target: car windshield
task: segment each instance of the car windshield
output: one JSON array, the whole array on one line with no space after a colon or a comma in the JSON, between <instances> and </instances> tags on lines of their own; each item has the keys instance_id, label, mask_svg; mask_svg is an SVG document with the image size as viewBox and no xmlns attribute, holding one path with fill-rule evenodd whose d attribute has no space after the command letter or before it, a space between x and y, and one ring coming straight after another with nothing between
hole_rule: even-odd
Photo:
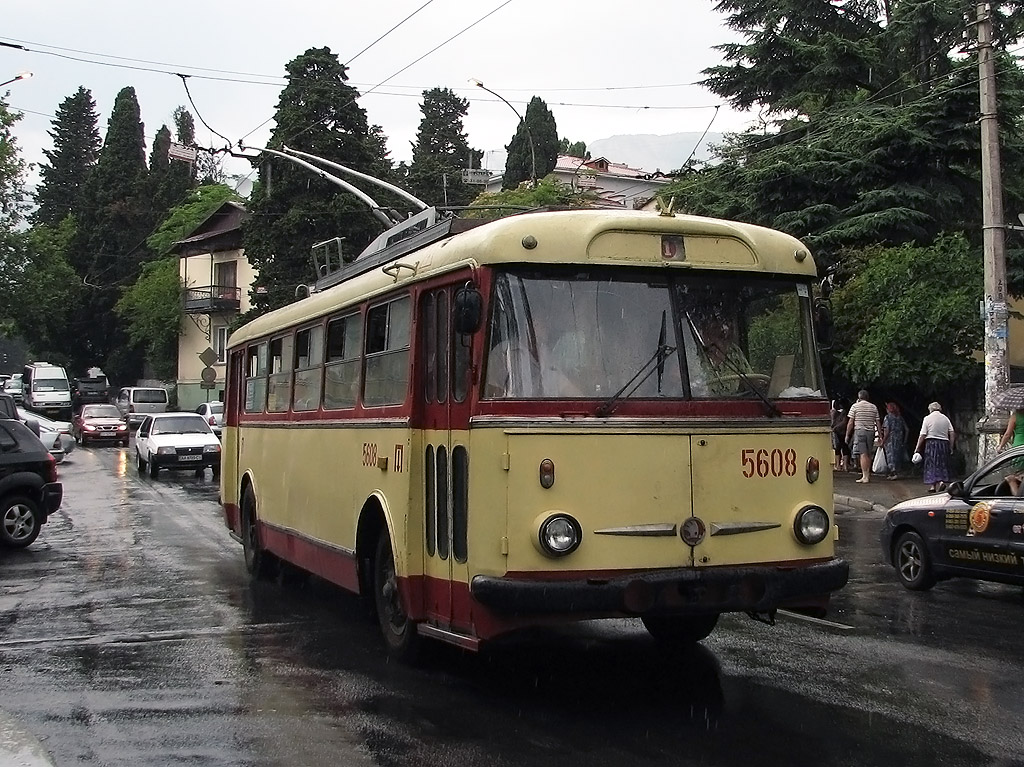
<instances>
[{"instance_id":1,"label":"car windshield","mask_svg":"<svg viewBox=\"0 0 1024 767\"><path fill-rule=\"evenodd\" d=\"M219 402L209 403L210 412L214 414L219 415L223 413L223 403Z\"/></svg>"},{"instance_id":2,"label":"car windshield","mask_svg":"<svg viewBox=\"0 0 1024 767\"><path fill-rule=\"evenodd\" d=\"M685 274L675 275L636 270L574 270L498 274L494 282L484 394L488 398L722 398L739 399L823 397L818 360L813 342L809 285L791 278L777 279L748 275Z\"/></svg>"},{"instance_id":3,"label":"car windshield","mask_svg":"<svg viewBox=\"0 0 1024 767\"><path fill-rule=\"evenodd\" d=\"M82 418L120 418L120 412L114 405L100 405L98 406L87 406L82 409Z\"/></svg>"},{"instance_id":4,"label":"car windshield","mask_svg":"<svg viewBox=\"0 0 1024 767\"><path fill-rule=\"evenodd\" d=\"M36 392L63 391L70 391L67 379L34 379L32 383L32 390Z\"/></svg>"},{"instance_id":5,"label":"car windshield","mask_svg":"<svg viewBox=\"0 0 1024 767\"><path fill-rule=\"evenodd\" d=\"M178 434L201 433L211 433L210 427L204 419L198 416L191 416L183 415L166 418L154 419L151 434Z\"/></svg>"}]
</instances>

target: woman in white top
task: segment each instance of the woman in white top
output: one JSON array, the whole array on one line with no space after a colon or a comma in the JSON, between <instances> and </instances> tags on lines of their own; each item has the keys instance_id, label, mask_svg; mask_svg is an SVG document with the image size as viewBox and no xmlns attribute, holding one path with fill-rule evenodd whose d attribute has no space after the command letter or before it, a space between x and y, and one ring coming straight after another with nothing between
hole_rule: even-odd
<instances>
[{"instance_id":1,"label":"woman in white top","mask_svg":"<svg viewBox=\"0 0 1024 767\"><path fill-rule=\"evenodd\" d=\"M929 406L929 413L924 419L915 452L923 453L924 461L924 483L930 485L929 492L944 491L946 484L950 479L949 459L955 442L955 432L949 419L941 411L939 402L932 402Z\"/></svg>"}]
</instances>

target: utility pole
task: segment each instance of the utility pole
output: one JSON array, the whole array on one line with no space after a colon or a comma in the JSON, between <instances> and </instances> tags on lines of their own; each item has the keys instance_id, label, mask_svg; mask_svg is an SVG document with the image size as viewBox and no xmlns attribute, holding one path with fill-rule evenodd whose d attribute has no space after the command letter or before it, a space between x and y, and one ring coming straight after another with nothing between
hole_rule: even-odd
<instances>
[{"instance_id":1,"label":"utility pole","mask_svg":"<svg viewBox=\"0 0 1024 767\"><path fill-rule=\"evenodd\" d=\"M994 400L1008 385L1007 344L1008 316L1006 294L1006 261L1004 212L1003 207L994 54L992 40L993 34L991 8L989 2L977 2L977 17L980 94L981 167L982 179L984 283L984 304L985 416L983 421L990 423L995 420L982 442L979 459L994 455L996 435L990 431L998 422L999 417L994 411Z\"/></svg>"}]
</instances>

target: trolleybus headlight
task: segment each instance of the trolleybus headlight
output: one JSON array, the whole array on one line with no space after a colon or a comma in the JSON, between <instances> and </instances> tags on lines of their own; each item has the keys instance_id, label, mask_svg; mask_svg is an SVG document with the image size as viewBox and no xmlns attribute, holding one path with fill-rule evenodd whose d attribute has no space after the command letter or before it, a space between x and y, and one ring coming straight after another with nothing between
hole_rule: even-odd
<instances>
[{"instance_id":1,"label":"trolleybus headlight","mask_svg":"<svg viewBox=\"0 0 1024 767\"><path fill-rule=\"evenodd\" d=\"M824 540L829 530L830 523L826 511L819 506L805 506L797 513L794 523L794 532L797 539L803 544L817 544Z\"/></svg>"},{"instance_id":2,"label":"trolleybus headlight","mask_svg":"<svg viewBox=\"0 0 1024 767\"><path fill-rule=\"evenodd\" d=\"M549 516L541 523L539 531L539 541L542 551L551 556L563 556L577 550L582 538L582 530L578 522L572 516L560 513Z\"/></svg>"}]
</instances>

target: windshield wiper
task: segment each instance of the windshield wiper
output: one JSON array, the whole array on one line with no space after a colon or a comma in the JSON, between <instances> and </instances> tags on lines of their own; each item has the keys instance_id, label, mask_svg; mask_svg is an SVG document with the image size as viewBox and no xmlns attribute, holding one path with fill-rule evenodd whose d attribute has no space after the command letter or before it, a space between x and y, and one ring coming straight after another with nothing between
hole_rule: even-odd
<instances>
[{"instance_id":1,"label":"windshield wiper","mask_svg":"<svg viewBox=\"0 0 1024 767\"><path fill-rule=\"evenodd\" d=\"M627 396L631 395L656 371L663 372L665 360L675 352L677 347L668 345L660 342L654 353L618 391L596 409L596 415L604 417L612 413L623 394L629 389Z\"/></svg>"},{"instance_id":2,"label":"windshield wiper","mask_svg":"<svg viewBox=\"0 0 1024 767\"><path fill-rule=\"evenodd\" d=\"M714 347L721 355L721 360L765 405L769 417L781 417L782 413L758 387L742 368L733 361L716 343ZM691 330L697 342L707 358L710 359L711 348L705 342L691 316L689 311L685 311L684 315Z\"/></svg>"}]
</instances>

